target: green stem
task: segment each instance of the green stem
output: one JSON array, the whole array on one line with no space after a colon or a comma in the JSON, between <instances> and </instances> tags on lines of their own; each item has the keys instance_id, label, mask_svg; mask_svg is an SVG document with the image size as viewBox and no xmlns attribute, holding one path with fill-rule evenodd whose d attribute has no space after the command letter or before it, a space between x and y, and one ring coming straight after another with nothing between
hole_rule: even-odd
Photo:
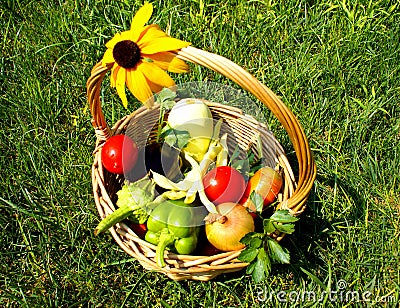
<instances>
[{"instance_id":1,"label":"green stem","mask_svg":"<svg viewBox=\"0 0 400 308\"><path fill-rule=\"evenodd\" d=\"M166 265L164 258L164 254L165 250L168 246L174 242L174 237L166 228L161 231L161 232L158 244L156 250L156 254L155 259L157 264L161 267L165 267Z\"/></svg>"},{"instance_id":2,"label":"green stem","mask_svg":"<svg viewBox=\"0 0 400 308\"><path fill-rule=\"evenodd\" d=\"M160 141L160 135L163 127L164 121L165 123L164 118L164 114L165 114L164 110L161 105L160 108L160 110L159 121L157 130L156 143L159 143Z\"/></svg>"},{"instance_id":3,"label":"green stem","mask_svg":"<svg viewBox=\"0 0 400 308\"><path fill-rule=\"evenodd\" d=\"M123 206L114 211L114 212L107 216L99 223L94 232L95 236L107 230L124 219L128 217L132 214L134 210L132 208L129 204L127 204Z\"/></svg>"}]
</instances>

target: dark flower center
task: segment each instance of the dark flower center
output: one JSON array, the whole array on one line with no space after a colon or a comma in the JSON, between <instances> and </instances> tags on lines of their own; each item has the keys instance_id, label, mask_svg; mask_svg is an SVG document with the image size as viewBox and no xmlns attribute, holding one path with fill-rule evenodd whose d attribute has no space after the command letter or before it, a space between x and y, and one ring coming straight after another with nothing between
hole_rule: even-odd
<instances>
[{"instance_id":1,"label":"dark flower center","mask_svg":"<svg viewBox=\"0 0 400 308\"><path fill-rule=\"evenodd\" d=\"M131 68L135 67L138 62L140 61L141 57L140 49L136 43L130 40L125 40L118 42L114 47L113 52L113 56L118 65L124 68Z\"/></svg>"}]
</instances>

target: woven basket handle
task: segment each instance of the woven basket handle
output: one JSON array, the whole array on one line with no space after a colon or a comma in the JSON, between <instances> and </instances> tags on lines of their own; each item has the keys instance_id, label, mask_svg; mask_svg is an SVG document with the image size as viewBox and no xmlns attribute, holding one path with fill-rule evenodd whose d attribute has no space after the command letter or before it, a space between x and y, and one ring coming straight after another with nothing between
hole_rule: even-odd
<instances>
[{"instance_id":1,"label":"woven basket handle","mask_svg":"<svg viewBox=\"0 0 400 308\"><path fill-rule=\"evenodd\" d=\"M230 79L244 89L252 94L266 106L278 119L288 134L294 148L298 162L299 170L296 188L292 196L288 199L286 204L281 204L280 207L290 209L295 214L303 211L305 203L310 192L316 176L316 168L312 153L309 146L307 138L302 127L295 116L285 104L268 88L257 79L244 69L235 63L221 56L211 53L189 46L177 52L177 57L183 60L197 64L210 69L219 73ZM94 66L90 77L87 82L87 93L92 117L92 121L98 141L109 139L111 133L103 114L101 107L100 93L101 83L106 73L110 70L112 66L104 67L99 63Z\"/></svg>"}]
</instances>

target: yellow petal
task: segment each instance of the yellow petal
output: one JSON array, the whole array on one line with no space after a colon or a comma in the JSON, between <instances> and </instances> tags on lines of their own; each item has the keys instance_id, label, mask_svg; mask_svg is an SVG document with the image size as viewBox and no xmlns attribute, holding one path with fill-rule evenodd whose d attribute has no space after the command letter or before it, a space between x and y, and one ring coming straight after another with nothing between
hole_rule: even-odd
<instances>
[{"instance_id":1,"label":"yellow petal","mask_svg":"<svg viewBox=\"0 0 400 308\"><path fill-rule=\"evenodd\" d=\"M110 39L105 45L107 48L112 49L113 49L116 44L121 41L121 33L116 33L113 38Z\"/></svg>"},{"instance_id":2,"label":"yellow petal","mask_svg":"<svg viewBox=\"0 0 400 308\"><path fill-rule=\"evenodd\" d=\"M160 30L159 26L155 24L151 24L151 25L146 26L129 31L131 32L131 37L130 39L135 42L140 46L140 42L144 36L151 35L156 38L160 37L164 37L168 35L161 30Z\"/></svg>"},{"instance_id":3,"label":"yellow petal","mask_svg":"<svg viewBox=\"0 0 400 308\"><path fill-rule=\"evenodd\" d=\"M157 93L161 91L164 88L158 84L156 84L146 78L146 80L148 84L149 85L151 90L153 93Z\"/></svg>"},{"instance_id":4,"label":"yellow petal","mask_svg":"<svg viewBox=\"0 0 400 308\"><path fill-rule=\"evenodd\" d=\"M170 37L162 37L154 39L150 39L149 40L150 36L144 36L139 46L143 54L152 54L156 53L161 52L176 50L186 47L190 45L190 43L177 39Z\"/></svg>"},{"instance_id":5,"label":"yellow petal","mask_svg":"<svg viewBox=\"0 0 400 308\"><path fill-rule=\"evenodd\" d=\"M140 36L138 36L137 43L140 47L143 41L144 42L151 41L158 38L163 37L168 37L168 36L165 32L160 29L158 25L153 24L148 26L147 26L140 29Z\"/></svg>"},{"instance_id":6,"label":"yellow petal","mask_svg":"<svg viewBox=\"0 0 400 308\"><path fill-rule=\"evenodd\" d=\"M110 63L114 63L115 61L113 57L113 50L111 49L107 49L104 54L102 61L102 65L105 66Z\"/></svg>"},{"instance_id":7,"label":"yellow petal","mask_svg":"<svg viewBox=\"0 0 400 308\"><path fill-rule=\"evenodd\" d=\"M168 52L159 52L161 53L156 53L148 56L152 61L153 59L153 63L165 70L167 70L174 73L181 73L188 72L189 68L189 66L182 60L177 58L174 53Z\"/></svg>"},{"instance_id":8,"label":"yellow petal","mask_svg":"<svg viewBox=\"0 0 400 308\"><path fill-rule=\"evenodd\" d=\"M131 24L131 30L137 29L143 27L149 20L153 12L153 7L151 3L145 2L143 6L139 9L133 18Z\"/></svg>"},{"instance_id":9,"label":"yellow petal","mask_svg":"<svg viewBox=\"0 0 400 308\"><path fill-rule=\"evenodd\" d=\"M147 62L143 62L138 68L144 75L145 77L153 83L161 86L162 87L170 87L175 85L175 83L171 77L163 70L153 63Z\"/></svg>"},{"instance_id":10,"label":"yellow petal","mask_svg":"<svg viewBox=\"0 0 400 308\"><path fill-rule=\"evenodd\" d=\"M124 31L120 33L120 41L128 40L132 40L132 31Z\"/></svg>"},{"instance_id":11,"label":"yellow petal","mask_svg":"<svg viewBox=\"0 0 400 308\"><path fill-rule=\"evenodd\" d=\"M125 40L131 40L132 38L132 31L122 31L124 32L116 33L112 39L111 39L105 44L107 48L112 49L113 49L118 42Z\"/></svg>"},{"instance_id":12,"label":"yellow petal","mask_svg":"<svg viewBox=\"0 0 400 308\"><path fill-rule=\"evenodd\" d=\"M150 108L154 105L154 100L152 92L150 87L144 75L140 69L139 69L142 65L140 62L135 69L128 69L127 72L126 85L127 83L128 88L137 99L143 103L146 107Z\"/></svg>"},{"instance_id":13,"label":"yellow petal","mask_svg":"<svg viewBox=\"0 0 400 308\"><path fill-rule=\"evenodd\" d=\"M120 68L117 63L114 63L114 65L111 71L110 81L110 85L111 87L115 87L116 86L117 76L118 72Z\"/></svg>"},{"instance_id":14,"label":"yellow petal","mask_svg":"<svg viewBox=\"0 0 400 308\"><path fill-rule=\"evenodd\" d=\"M119 96L121 100L124 107L126 108L128 104L128 103L125 90L126 75L126 69L121 67L120 67L117 73L116 85L116 89Z\"/></svg>"}]
</instances>

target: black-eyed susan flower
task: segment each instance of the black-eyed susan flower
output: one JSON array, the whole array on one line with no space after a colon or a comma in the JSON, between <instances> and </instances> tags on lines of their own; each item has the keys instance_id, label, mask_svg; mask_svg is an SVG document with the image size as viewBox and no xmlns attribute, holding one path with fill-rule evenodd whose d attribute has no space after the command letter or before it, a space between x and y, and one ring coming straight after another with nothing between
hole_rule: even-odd
<instances>
[{"instance_id":1,"label":"black-eyed susan flower","mask_svg":"<svg viewBox=\"0 0 400 308\"><path fill-rule=\"evenodd\" d=\"M128 103L125 90L125 85L139 101L149 108L153 106L154 101L153 96L153 92L159 92L165 87L171 87L176 84L166 71L177 73L188 72L188 66L184 61L175 57L175 51L188 46L190 43L169 36L159 28L156 24L146 25L152 15L153 7L151 3L145 3L133 17L130 30L118 33L109 41L106 44L107 49L102 60L102 65L105 66L113 64L111 71L111 86L116 88L118 94L126 108Z\"/></svg>"}]
</instances>

